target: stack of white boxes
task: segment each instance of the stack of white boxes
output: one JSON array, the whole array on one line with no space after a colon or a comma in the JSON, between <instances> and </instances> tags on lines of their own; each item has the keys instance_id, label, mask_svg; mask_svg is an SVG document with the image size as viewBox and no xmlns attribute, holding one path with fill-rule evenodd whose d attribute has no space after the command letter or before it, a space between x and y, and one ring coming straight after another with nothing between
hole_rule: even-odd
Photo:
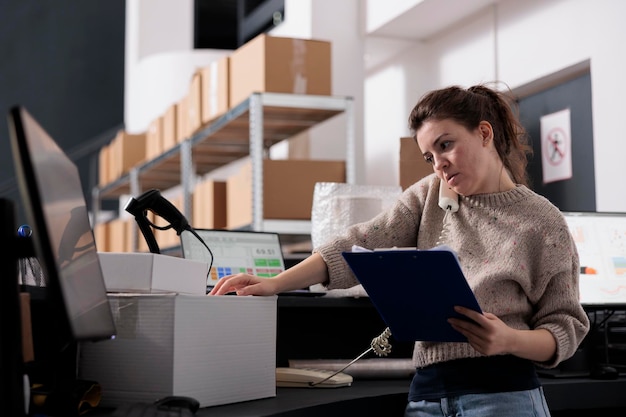
<instances>
[{"instance_id":1,"label":"stack of white boxes","mask_svg":"<svg viewBox=\"0 0 626 417\"><path fill-rule=\"evenodd\" d=\"M151 402L164 397L174 395L188 396L197 399L202 407L232 403L276 396L276 334L277 297L207 296L203 294L162 293L108 293L118 335L113 340L81 343L79 359L79 378L98 382L102 388L101 406L111 407L140 402ZM171 278L175 280L188 279L187 271L179 269ZM147 280L145 275L153 272L133 270L137 279ZM102 264L105 277L110 271L105 260ZM196 278L206 280L206 265L202 276L195 274ZM123 262L118 256L118 265L132 263L137 260ZM122 254L130 258L138 254Z\"/></svg>"}]
</instances>

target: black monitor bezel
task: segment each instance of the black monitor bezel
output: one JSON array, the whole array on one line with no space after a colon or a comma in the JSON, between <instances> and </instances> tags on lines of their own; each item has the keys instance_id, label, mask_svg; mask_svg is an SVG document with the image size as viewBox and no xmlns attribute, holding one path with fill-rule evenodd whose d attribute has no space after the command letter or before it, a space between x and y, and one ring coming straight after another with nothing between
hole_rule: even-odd
<instances>
[{"instance_id":1,"label":"black monitor bezel","mask_svg":"<svg viewBox=\"0 0 626 417\"><path fill-rule=\"evenodd\" d=\"M18 105L13 107L9 111L9 126L11 143L17 183L24 210L33 232L32 242L36 256L41 266L47 281L46 296L48 304L54 315L51 319L57 327L57 341L63 345L74 342L103 340L114 338L117 330L111 313L109 330L98 333L78 335L74 330L67 306L68 300L64 298L62 287L63 279L52 248L52 239L48 232L47 222L44 210L40 187L36 175L36 171L28 141L24 121L25 117L38 124L34 117L23 107ZM55 141L42 127L38 126L53 143ZM63 151L59 148L62 154L67 157Z\"/></svg>"}]
</instances>

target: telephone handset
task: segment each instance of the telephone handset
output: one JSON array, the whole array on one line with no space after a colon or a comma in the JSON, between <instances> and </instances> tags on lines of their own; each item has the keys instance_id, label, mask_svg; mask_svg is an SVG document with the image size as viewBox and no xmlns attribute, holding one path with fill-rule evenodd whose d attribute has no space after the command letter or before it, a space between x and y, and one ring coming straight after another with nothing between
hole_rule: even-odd
<instances>
[{"instance_id":1,"label":"telephone handset","mask_svg":"<svg viewBox=\"0 0 626 417\"><path fill-rule=\"evenodd\" d=\"M457 212L459 208L458 197L455 191L450 188L443 180L440 181L439 198L438 204L445 212L441 233L435 246L440 246L445 244L448 238L449 222L449 217L451 213Z\"/></svg>"},{"instance_id":2,"label":"telephone handset","mask_svg":"<svg viewBox=\"0 0 626 417\"><path fill-rule=\"evenodd\" d=\"M439 201L438 203L441 208L446 211L454 212L458 211L459 205L458 200L458 196L455 191L450 188L442 179L440 182L439 197Z\"/></svg>"}]
</instances>

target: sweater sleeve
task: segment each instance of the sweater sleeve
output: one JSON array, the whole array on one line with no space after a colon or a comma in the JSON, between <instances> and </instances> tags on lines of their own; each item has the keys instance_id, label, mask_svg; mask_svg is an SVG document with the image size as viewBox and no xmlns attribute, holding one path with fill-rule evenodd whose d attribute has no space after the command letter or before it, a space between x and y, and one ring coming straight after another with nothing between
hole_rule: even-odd
<instances>
[{"instance_id":1,"label":"sweater sleeve","mask_svg":"<svg viewBox=\"0 0 626 417\"><path fill-rule=\"evenodd\" d=\"M538 287L532 292L537 295L537 300L530 300L535 304L536 308L530 324L535 329L543 328L551 332L557 343L556 355L549 361L538 365L550 368L571 357L575 352L589 330L589 318L580 303L579 288L579 260L576 247L565 220L558 213L552 227L548 227L549 232L544 234L543 248L537 253L539 261L537 272L539 276Z\"/></svg>"}]
</instances>

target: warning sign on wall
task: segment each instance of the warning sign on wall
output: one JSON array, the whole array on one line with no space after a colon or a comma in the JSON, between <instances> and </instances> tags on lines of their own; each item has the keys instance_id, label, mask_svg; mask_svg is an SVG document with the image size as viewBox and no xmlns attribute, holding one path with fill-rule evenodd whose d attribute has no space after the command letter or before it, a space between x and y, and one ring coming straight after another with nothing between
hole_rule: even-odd
<instances>
[{"instance_id":1,"label":"warning sign on wall","mask_svg":"<svg viewBox=\"0 0 626 417\"><path fill-rule=\"evenodd\" d=\"M570 110L566 109L551 114L542 116L540 120L541 138L541 152L543 175L543 184L568 179L572 178L571 134Z\"/></svg>"}]
</instances>

